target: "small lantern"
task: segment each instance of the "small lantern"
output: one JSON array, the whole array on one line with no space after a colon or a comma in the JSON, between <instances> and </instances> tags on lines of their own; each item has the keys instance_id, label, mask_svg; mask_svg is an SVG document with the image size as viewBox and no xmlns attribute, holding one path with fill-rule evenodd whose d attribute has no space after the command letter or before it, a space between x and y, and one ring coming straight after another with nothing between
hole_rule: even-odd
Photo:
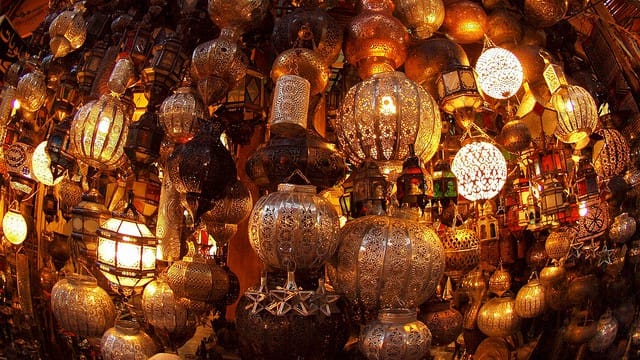
<instances>
[{"instance_id":1,"label":"small lantern","mask_svg":"<svg viewBox=\"0 0 640 360\"><path fill-rule=\"evenodd\" d=\"M131 192L128 205L124 213L113 217L104 222L98 230L98 242L97 255L98 267L108 280L119 287L120 291L130 291L136 288L144 286L154 278L156 265L156 238L146 225L140 220L137 211L133 205L133 195Z\"/></svg>"},{"instance_id":2,"label":"small lantern","mask_svg":"<svg viewBox=\"0 0 640 360\"><path fill-rule=\"evenodd\" d=\"M409 156L403 163L401 175L397 178L397 191L396 195L398 201L401 206L406 204L410 207L418 207L423 208L426 204L427 183L425 177L424 171L420 165L420 159L416 156L412 143L409 146Z\"/></svg>"},{"instance_id":3,"label":"small lantern","mask_svg":"<svg viewBox=\"0 0 640 360\"><path fill-rule=\"evenodd\" d=\"M70 221L72 228L71 236L74 244L75 254L82 257L78 259L80 263L87 264L91 266L95 263L98 240L97 230L111 215L109 211L104 204L104 200L99 192L94 187L90 191L82 195L82 201L72 208Z\"/></svg>"},{"instance_id":4,"label":"small lantern","mask_svg":"<svg viewBox=\"0 0 640 360\"><path fill-rule=\"evenodd\" d=\"M83 57L82 65L77 74L78 86L79 90L85 95L90 94L94 82L97 76L102 61L106 54L107 46L105 42L98 42L94 47L89 50L84 52Z\"/></svg>"},{"instance_id":5,"label":"small lantern","mask_svg":"<svg viewBox=\"0 0 640 360\"><path fill-rule=\"evenodd\" d=\"M584 158L579 160L577 167L575 186L576 188L576 197L579 204L584 204L585 208L600 202L600 191L598 181L598 177L590 160Z\"/></svg>"},{"instance_id":6,"label":"small lantern","mask_svg":"<svg viewBox=\"0 0 640 360\"><path fill-rule=\"evenodd\" d=\"M579 207L576 195L569 188L569 193L567 196L566 207L563 216L560 216L560 222L564 224L570 224L574 223L580 219Z\"/></svg>"},{"instance_id":7,"label":"small lantern","mask_svg":"<svg viewBox=\"0 0 640 360\"><path fill-rule=\"evenodd\" d=\"M70 72L63 73L58 86L57 87L52 108L52 113L58 121L62 121L73 112L74 108L78 105L79 99L77 76L77 68L74 67Z\"/></svg>"},{"instance_id":8,"label":"small lantern","mask_svg":"<svg viewBox=\"0 0 640 360\"><path fill-rule=\"evenodd\" d=\"M72 170L76 163L75 157L71 154L70 147L71 145L70 134L69 134L72 121L72 117L67 117L53 128L47 140L45 150L49 157L50 161L50 171L54 179L55 178L61 178L64 173Z\"/></svg>"},{"instance_id":9,"label":"small lantern","mask_svg":"<svg viewBox=\"0 0 640 360\"><path fill-rule=\"evenodd\" d=\"M149 100L149 105L154 107L162 102L168 94L180 81L184 64L188 57L184 50L182 42L176 36L168 36L154 53L154 55L150 62L149 66L142 70L142 77L145 84L146 95Z\"/></svg>"},{"instance_id":10,"label":"small lantern","mask_svg":"<svg viewBox=\"0 0 640 360\"><path fill-rule=\"evenodd\" d=\"M472 67L461 65L441 73L436 80L438 101L442 110L449 114L453 114L460 124L466 129L474 119L474 110L478 109L484 102L479 92Z\"/></svg>"},{"instance_id":11,"label":"small lantern","mask_svg":"<svg viewBox=\"0 0 640 360\"><path fill-rule=\"evenodd\" d=\"M163 136L163 132L158 125L158 115L153 111L148 109L139 120L129 125L129 131L124 146L124 150L132 165L135 171L146 168L158 159Z\"/></svg>"},{"instance_id":12,"label":"small lantern","mask_svg":"<svg viewBox=\"0 0 640 360\"><path fill-rule=\"evenodd\" d=\"M370 215L384 215L386 212L386 205L387 183L379 168L374 161L369 160L365 160L362 165L352 172L351 176L353 183L353 188L350 201L351 209L351 216L354 218Z\"/></svg>"},{"instance_id":13,"label":"small lantern","mask_svg":"<svg viewBox=\"0 0 640 360\"><path fill-rule=\"evenodd\" d=\"M13 206L6 212L2 220L2 226L4 235L7 240L14 245L18 245L22 244L25 240L28 234L28 226L25 218L17 208L18 204L17 202L14 202Z\"/></svg>"},{"instance_id":14,"label":"small lantern","mask_svg":"<svg viewBox=\"0 0 640 360\"><path fill-rule=\"evenodd\" d=\"M135 65L136 67L140 68L146 62L154 44L153 39L153 34L143 26L139 26L126 32L121 43L121 52L128 55Z\"/></svg>"},{"instance_id":15,"label":"small lantern","mask_svg":"<svg viewBox=\"0 0 640 360\"><path fill-rule=\"evenodd\" d=\"M474 139L462 147L456 154L451 167L452 171L458 180L458 192L465 198L471 201L484 200L490 199L496 196L505 184L507 175L507 167L505 158L497 147L491 143L480 139Z\"/></svg>"},{"instance_id":16,"label":"small lantern","mask_svg":"<svg viewBox=\"0 0 640 360\"><path fill-rule=\"evenodd\" d=\"M199 127L199 122L205 118L206 114L205 107L199 96L191 86L184 86L177 89L174 94L170 95L165 99L160 107L159 113L159 123L163 130L166 138L175 143L184 143L192 139L195 135Z\"/></svg>"},{"instance_id":17,"label":"small lantern","mask_svg":"<svg viewBox=\"0 0 640 360\"><path fill-rule=\"evenodd\" d=\"M20 106L29 112L35 112L40 109L45 102L47 97L46 78L43 72L37 68L33 71L22 76L19 80L16 87L16 96L20 101Z\"/></svg>"},{"instance_id":18,"label":"small lantern","mask_svg":"<svg viewBox=\"0 0 640 360\"><path fill-rule=\"evenodd\" d=\"M484 48L476 63L475 69L479 85L483 92L494 99L507 99L514 95L520 88L522 84L524 75L522 65L516 56L508 50L497 46L487 38L485 38Z\"/></svg>"},{"instance_id":19,"label":"small lantern","mask_svg":"<svg viewBox=\"0 0 640 360\"><path fill-rule=\"evenodd\" d=\"M10 177L10 188L18 191L22 195L29 195L33 193L37 187L37 183L31 171L31 160L34 149L34 141L32 129L24 125L30 125L28 122L23 125L23 131L18 140L7 148L4 152L4 161Z\"/></svg>"},{"instance_id":20,"label":"small lantern","mask_svg":"<svg viewBox=\"0 0 640 360\"><path fill-rule=\"evenodd\" d=\"M542 189L540 192L540 202L541 214L547 216L556 214L565 210L564 193L564 188L560 182L554 177L548 177L541 183Z\"/></svg>"},{"instance_id":21,"label":"small lantern","mask_svg":"<svg viewBox=\"0 0 640 360\"><path fill-rule=\"evenodd\" d=\"M451 169L448 161L440 160L434 165L433 176L433 198L436 200L440 200L449 199L454 200L458 198L457 185L457 180Z\"/></svg>"}]
</instances>

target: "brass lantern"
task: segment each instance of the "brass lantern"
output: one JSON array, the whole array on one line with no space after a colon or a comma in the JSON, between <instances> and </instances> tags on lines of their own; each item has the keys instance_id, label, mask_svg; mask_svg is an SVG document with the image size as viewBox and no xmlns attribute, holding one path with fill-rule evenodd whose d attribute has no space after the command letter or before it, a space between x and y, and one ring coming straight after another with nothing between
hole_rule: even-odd
<instances>
[{"instance_id":1,"label":"brass lantern","mask_svg":"<svg viewBox=\"0 0 640 360\"><path fill-rule=\"evenodd\" d=\"M270 111L270 133L275 136L294 137L306 134L307 124L307 116L309 104L310 84L308 80L296 75L281 75L275 83L275 88L273 98L273 102Z\"/></svg>"},{"instance_id":2,"label":"brass lantern","mask_svg":"<svg viewBox=\"0 0 640 360\"><path fill-rule=\"evenodd\" d=\"M17 207L17 202L15 202L4 215L2 221L2 229L4 236L11 244L18 245L22 244L27 237L29 230L27 222L25 218Z\"/></svg>"},{"instance_id":3,"label":"brass lantern","mask_svg":"<svg viewBox=\"0 0 640 360\"><path fill-rule=\"evenodd\" d=\"M72 228L71 236L73 241L74 256L80 256L79 261L92 267L95 262L97 255L98 237L97 230L111 215L109 211L104 204L104 200L99 192L94 188L82 195L82 201L72 208L70 221Z\"/></svg>"},{"instance_id":4,"label":"brass lantern","mask_svg":"<svg viewBox=\"0 0 640 360\"><path fill-rule=\"evenodd\" d=\"M456 14L456 16L446 16L442 25L442 29L447 36L458 43L463 44L469 44L481 40L486 32L487 20L487 15L481 4L473 1L464 0L448 3L446 3L445 10L445 14Z\"/></svg>"},{"instance_id":5,"label":"brass lantern","mask_svg":"<svg viewBox=\"0 0 640 360\"><path fill-rule=\"evenodd\" d=\"M107 46L105 42L97 42L94 47L84 52L81 64L82 64L77 73L78 87L81 93L86 96L90 94L95 80L98 74L101 63L106 54Z\"/></svg>"},{"instance_id":6,"label":"brass lantern","mask_svg":"<svg viewBox=\"0 0 640 360\"><path fill-rule=\"evenodd\" d=\"M132 203L134 196L131 192L128 206L123 213L106 220L98 230L97 263L98 267L105 277L121 291L126 292L142 287L154 279L156 264L156 238L146 225L140 220L139 216Z\"/></svg>"},{"instance_id":7,"label":"brass lantern","mask_svg":"<svg viewBox=\"0 0 640 360\"><path fill-rule=\"evenodd\" d=\"M401 175L397 178L396 197L401 207L404 205L411 207L418 207L422 208L426 205L427 185L425 174L421 166L419 158L414 154L413 145L410 145L410 155L403 163L403 167Z\"/></svg>"},{"instance_id":8,"label":"brass lantern","mask_svg":"<svg viewBox=\"0 0 640 360\"><path fill-rule=\"evenodd\" d=\"M630 163L630 155L631 151L627 140L621 132L612 128L604 128L596 131L595 133L603 138L595 142L593 146L592 157L592 161L595 171L602 179L606 180L624 173Z\"/></svg>"},{"instance_id":9,"label":"brass lantern","mask_svg":"<svg viewBox=\"0 0 640 360\"><path fill-rule=\"evenodd\" d=\"M438 30L443 23L445 18L445 3L441 0L400 0L396 2L396 7L394 14L407 28L411 37L415 40L420 40L429 38Z\"/></svg>"},{"instance_id":10,"label":"brass lantern","mask_svg":"<svg viewBox=\"0 0 640 360\"><path fill-rule=\"evenodd\" d=\"M422 322L417 319L417 315L415 310L402 309L383 309L379 314L377 319L366 324L361 332L359 346L360 350L367 359L380 359L389 360L393 359L416 360L424 358L429 352L431 344L432 336L428 327Z\"/></svg>"},{"instance_id":11,"label":"brass lantern","mask_svg":"<svg viewBox=\"0 0 640 360\"><path fill-rule=\"evenodd\" d=\"M199 96L191 86L184 86L178 88L175 93L167 97L162 103L158 112L160 126L164 132L166 138L175 143L184 143L192 139L195 135L199 127L199 123L205 119L206 115L205 107Z\"/></svg>"},{"instance_id":12,"label":"brass lantern","mask_svg":"<svg viewBox=\"0 0 640 360\"><path fill-rule=\"evenodd\" d=\"M129 125L129 129L124 146L124 152L129 159L134 170L138 172L142 169L146 169L150 165L157 160L160 155L160 149L163 137L163 133L161 129L158 125L158 115L152 110L147 110L138 121L134 122Z\"/></svg>"},{"instance_id":13,"label":"brass lantern","mask_svg":"<svg viewBox=\"0 0 640 360\"><path fill-rule=\"evenodd\" d=\"M547 216L557 214L564 211L566 205L564 199L564 188L560 182L554 177L547 177L541 182L540 201L541 214Z\"/></svg>"},{"instance_id":14,"label":"brass lantern","mask_svg":"<svg viewBox=\"0 0 640 360\"><path fill-rule=\"evenodd\" d=\"M82 10L78 9L73 11L69 10L61 12L49 25L49 35L51 39L49 44L54 57L63 57L82 46L85 41L87 33L87 24Z\"/></svg>"},{"instance_id":15,"label":"brass lantern","mask_svg":"<svg viewBox=\"0 0 640 360\"><path fill-rule=\"evenodd\" d=\"M402 72L387 72L374 75L370 78L355 85L349 90L339 111L336 127L340 147L354 164L359 164L366 158L377 161L385 173L394 170L399 171L403 160L408 156L409 144L413 144L417 156L426 162L436 153L440 140L442 124L438 107L434 99L422 87L410 80ZM365 102L358 99L371 99Z\"/></svg>"},{"instance_id":16,"label":"brass lantern","mask_svg":"<svg viewBox=\"0 0 640 360\"><path fill-rule=\"evenodd\" d=\"M353 187L349 195L349 203L348 214L353 218L369 215L384 215L386 212L387 190L387 181L377 165L373 161L365 160L359 167L352 172L349 178Z\"/></svg>"},{"instance_id":17,"label":"brass lantern","mask_svg":"<svg viewBox=\"0 0 640 360\"><path fill-rule=\"evenodd\" d=\"M478 89L473 68L469 66L460 65L446 70L439 75L436 80L437 93L439 103L443 111L454 115L456 119L464 128L468 128L475 116L474 111L484 103Z\"/></svg>"},{"instance_id":18,"label":"brass lantern","mask_svg":"<svg viewBox=\"0 0 640 360\"><path fill-rule=\"evenodd\" d=\"M37 68L32 71L22 76L19 80L16 87L16 97L20 102L20 106L27 111L32 112L36 112L45 103L47 94L46 85L46 78L43 72Z\"/></svg>"},{"instance_id":19,"label":"brass lantern","mask_svg":"<svg viewBox=\"0 0 640 360\"><path fill-rule=\"evenodd\" d=\"M280 78L286 75L295 75L305 79L309 82L309 92L310 96L314 96L323 92L326 88L329 82L329 77L330 73L329 68L316 53L312 50L304 48L295 48L285 51L279 54L274 61L271 67L270 78L277 83Z\"/></svg>"},{"instance_id":20,"label":"brass lantern","mask_svg":"<svg viewBox=\"0 0 640 360\"><path fill-rule=\"evenodd\" d=\"M155 49L154 54L147 67L142 70L142 79L145 84L145 94L149 101L149 105L152 109L160 104L181 79L184 65L188 58L181 40L175 35L170 35Z\"/></svg>"}]
</instances>

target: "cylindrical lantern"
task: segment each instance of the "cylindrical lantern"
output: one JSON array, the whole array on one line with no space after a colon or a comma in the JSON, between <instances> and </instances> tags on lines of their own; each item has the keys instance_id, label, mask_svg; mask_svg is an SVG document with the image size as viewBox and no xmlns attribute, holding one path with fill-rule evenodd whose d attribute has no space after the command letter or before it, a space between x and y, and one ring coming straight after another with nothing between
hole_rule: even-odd
<instances>
[{"instance_id":1,"label":"cylindrical lantern","mask_svg":"<svg viewBox=\"0 0 640 360\"><path fill-rule=\"evenodd\" d=\"M520 328L521 319L517 314L515 310L515 302L513 298L507 297L497 297L489 300L481 307L478 314L477 323L478 328L487 336L506 337L515 334Z\"/></svg>"},{"instance_id":2,"label":"cylindrical lantern","mask_svg":"<svg viewBox=\"0 0 640 360\"><path fill-rule=\"evenodd\" d=\"M97 285L97 280L93 277L77 274L70 274L53 286L51 293L51 308L59 326L66 330L83 337L99 337L112 325L115 319L115 307L108 293Z\"/></svg>"},{"instance_id":3,"label":"cylindrical lantern","mask_svg":"<svg viewBox=\"0 0 640 360\"><path fill-rule=\"evenodd\" d=\"M522 66L518 59L513 53L506 49L494 46L486 49L482 52L477 61L475 68L479 85L482 91L489 96L495 99L507 99L514 95L520 88L522 84L524 75Z\"/></svg>"},{"instance_id":4,"label":"cylindrical lantern","mask_svg":"<svg viewBox=\"0 0 640 360\"><path fill-rule=\"evenodd\" d=\"M128 320L118 320L113 327L104 332L100 342L101 355L104 360L132 360L145 359L150 357L158 352L158 346L150 336L142 330L141 326L137 322Z\"/></svg>"},{"instance_id":5,"label":"cylindrical lantern","mask_svg":"<svg viewBox=\"0 0 640 360\"><path fill-rule=\"evenodd\" d=\"M167 97L163 102L158 112L159 118L159 123L164 132L165 136L171 141L177 143L185 143L194 137L199 127L199 122L204 121L206 114L204 105L198 94L195 92L191 86L184 86L177 89L174 94Z\"/></svg>"},{"instance_id":6,"label":"cylindrical lantern","mask_svg":"<svg viewBox=\"0 0 640 360\"><path fill-rule=\"evenodd\" d=\"M316 194L316 186L306 185L280 184L277 191L262 197L256 203L249 219L249 239L252 246L262 261L268 266L280 269L286 269L293 266L297 269L318 269L336 251L338 244L339 217L335 209L328 200Z\"/></svg>"},{"instance_id":7,"label":"cylindrical lantern","mask_svg":"<svg viewBox=\"0 0 640 360\"><path fill-rule=\"evenodd\" d=\"M334 286L345 295L348 300L370 311L374 311L386 306L396 306L400 303L410 307L418 306L433 294L444 270L444 249L435 231L426 225L411 220L382 216L366 216L349 222L340 230L340 245L335 273Z\"/></svg>"},{"instance_id":8,"label":"cylindrical lantern","mask_svg":"<svg viewBox=\"0 0 640 360\"><path fill-rule=\"evenodd\" d=\"M458 190L459 194L471 201L491 199L497 195L506 182L507 172L506 160L498 148L494 145L486 141L480 140L473 140L462 147L455 155L451 168L458 181Z\"/></svg>"},{"instance_id":9,"label":"cylindrical lantern","mask_svg":"<svg viewBox=\"0 0 640 360\"><path fill-rule=\"evenodd\" d=\"M206 260L200 257L194 258L185 257L182 260L174 262L169 268L167 274L167 282L177 297L186 297L191 300L212 303L223 300L230 288L230 281L229 276L223 268L217 265L211 260Z\"/></svg>"},{"instance_id":10,"label":"cylindrical lantern","mask_svg":"<svg viewBox=\"0 0 640 360\"><path fill-rule=\"evenodd\" d=\"M113 170L125 161L124 146L128 131L129 119L124 107L117 97L105 94L97 100L91 101L82 106L76 113L70 130L70 134L74 152L79 159L89 165L104 170Z\"/></svg>"},{"instance_id":11,"label":"cylindrical lantern","mask_svg":"<svg viewBox=\"0 0 640 360\"><path fill-rule=\"evenodd\" d=\"M366 157L376 161L382 166L387 164L400 170L402 161L409 155L409 144L414 144L415 154L425 163L434 155L439 145L442 125L437 103L422 87L410 80L401 72L385 72L374 76L353 86L346 95L338 116L336 127L340 147L354 164L360 164ZM370 99L364 102L359 99Z\"/></svg>"},{"instance_id":12,"label":"cylindrical lantern","mask_svg":"<svg viewBox=\"0 0 640 360\"><path fill-rule=\"evenodd\" d=\"M576 143L582 140L591 134L598 124L598 116L597 107L593 98L587 90L577 85L562 86L554 92L551 98L551 104L558 114L558 123L556 128L554 134L559 140L565 143Z\"/></svg>"},{"instance_id":13,"label":"cylindrical lantern","mask_svg":"<svg viewBox=\"0 0 640 360\"><path fill-rule=\"evenodd\" d=\"M279 77L276 82L273 97L273 101L270 114L270 130L271 134L279 136L294 137L305 133L307 126L307 115L309 103L310 82L305 79L296 75L284 75Z\"/></svg>"},{"instance_id":14,"label":"cylindrical lantern","mask_svg":"<svg viewBox=\"0 0 640 360\"><path fill-rule=\"evenodd\" d=\"M424 358L428 354L431 343L431 333L426 325L417 319L415 310L401 309L385 309L380 312L377 319L367 324L362 330L360 337L359 348L366 358L370 360L392 360L397 359L416 360Z\"/></svg>"}]
</instances>

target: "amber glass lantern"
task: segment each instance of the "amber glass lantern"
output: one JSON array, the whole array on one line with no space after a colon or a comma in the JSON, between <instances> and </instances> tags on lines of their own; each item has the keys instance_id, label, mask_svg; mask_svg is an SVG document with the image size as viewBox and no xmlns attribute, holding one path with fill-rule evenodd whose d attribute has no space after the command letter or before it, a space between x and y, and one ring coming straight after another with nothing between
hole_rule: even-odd
<instances>
[{"instance_id":1,"label":"amber glass lantern","mask_svg":"<svg viewBox=\"0 0 640 360\"><path fill-rule=\"evenodd\" d=\"M452 163L451 168L458 181L458 192L465 198L472 201L491 199L497 195L506 182L507 172L506 160L498 148L491 143L480 139L475 139L463 146L456 154Z\"/></svg>"},{"instance_id":2,"label":"amber glass lantern","mask_svg":"<svg viewBox=\"0 0 640 360\"><path fill-rule=\"evenodd\" d=\"M70 220L72 230L71 237L73 241L74 256L78 257L76 260L91 267L95 264L98 239L97 229L111 216L109 211L104 204L104 200L100 193L94 188L81 196L81 201L72 208Z\"/></svg>"},{"instance_id":3,"label":"amber glass lantern","mask_svg":"<svg viewBox=\"0 0 640 360\"><path fill-rule=\"evenodd\" d=\"M82 46L85 41L87 33L87 24L82 11L80 9L63 11L53 20L49 26L50 46L52 54L57 58L63 57Z\"/></svg>"},{"instance_id":4,"label":"amber glass lantern","mask_svg":"<svg viewBox=\"0 0 640 360\"><path fill-rule=\"evenodd\" d=\"M98 169L111 170L119 166L124 160L124 143L127 136L129 119L124 107L116 95L106 94L98 99L87 103L80 108L75 115L70 130L70 135L74 152L78 159Z\"/></svg>"},{"instance_id":5,"label":"amber glass lantern","mask_svg":"<svg viewBox=\"0 0 640 360\"><path fill-rule=\"evenodd\" d=\"M426 163L435 153L440 141L442 124L439 109L434 99L420 86L410 80L401 72L387 72L374 75L368 79L353 86L346 95L338 116L336 127L339 143L343 151L354 164L359 164L366 158L376 161L384 168L396 168L399 172L403 160L408 156L409 144L414 144L416 155ZM366 98L370 101L360 101Z\"/></svg>"},{"instance_id":6,"label":"amber glass lantern","mask_svg":"<svg viewBox=\"0 0 640 360\"><path fill-rule=\"evenodd\" d=\"M475 116L474 111L483 104L483 100L478 90L473 69L469 66L464 66L460 65L450 69L440 74L436 80L437 93L439 103L443 111L450 114L454 114L457 121L466 129L473 120Z\"/></svg>"},{"instance_id":7,"label":"amber glass lantern","mask_svg":"<svg viewBox=\"0 0 640 360\"><path fill-rule=\"evenodd\" d=\"M542 181L541 186L542 188L540 192L540 207L541 215L548 216L555 215L565 211L566 205L564 198L565 190L562 184L554 177L547 177Z\"/></svg>"},{"instance_id":8,"label":"amber glass lantern","mask_svg":"<svg viewBox=\"0 0 640 360\"><path fill-rule=\"evenodd\" d=\"M506 99L512 97L520 88L522 84L524 76L522 65L516 56L510 51L504 48L496 46L492 41L486 38L484 48L476 63L475 68L479 85L483 93L495 99Z\"/></svg>"},{"instance_id":9,"label":"amber glass lantern","mask_svg":"<svg viewBox=\"0 0 640 360\"><path fill-rule=\"evenodd\" d=\"M290 137L300 136L306 134L307 124L307 114L309 105L310 85L309 81L297 75L284 75L279 77L276 82L270 114L270 131L272 135Z\"/></svg>"},{"instance_id":10,"label":"amber glass lantern","mask_svg":"<svg viewBox=\"0 0 640 360\"><path fill-rule=\"evenodd\" d=\"M456 16L445 16L444 21L442 25L442 29L445 34L454 41L460 44L467 44L481 41L487 30L487 15L482 5L474 1L466 0L461 1L447 2L445 8L445 14L456 14Z\"/></svg>"},{"instance_id":11,"label":"amber glass lantern","mask_svg":"<svg viewBox=\"0 0 640 360\"><path fill-rule=\"evenodd\" d=\"M115 216L105 221L98 230L97 264L99 269L109 281L123 291L130 290L144 286L155 278L156 258L156 238L146 225L139 218L137 212L130 201L124 213Z\"/></svg>"},{"instance_id":12,"label":"amber glass lantern","mask_svg":"<svg viewBox=\"0 0 640 360\"><path fill-rule=\"evenodd\" d=\"M593 132L598 123L597 107L593 98L587 90L577 85L569 85L554 92L551 98L551 103L557 112L558 116L558 122L554 135L561 141L567 143L576 143L584 139Z\"/></svg>"},{"instance_id":13,"label":"amber glass lantern","mask_svg":"<svg viewBox=\"0 0 640 360\"><path fill-rule=\"evenodd\" d=\"M167 97L161 105L158 113L160 126L164 132L166 138L175 143L184 143L192 139L195 135L199 127L199 122L204 121L206 114L204 105L198 94L194 90L191 86L184 86L178 88L175 93Z\"/></svg>"},{"instance_id":14,"label":"amber glass lantern","mask_svg":"<svg viewBox=\"0 0 640 360\"><path fill-rule=\"evenodd\" d=\"M409 36L406 28L401 21L392 16L395 6L394 2L389 0L361 0L360 3L362 11L352 19L346 29L344 52L346 60L351 64L355 64L362 79L366 79L374 74L395 69L402 65L406 59Z\"/></svg>"}]
</instances>

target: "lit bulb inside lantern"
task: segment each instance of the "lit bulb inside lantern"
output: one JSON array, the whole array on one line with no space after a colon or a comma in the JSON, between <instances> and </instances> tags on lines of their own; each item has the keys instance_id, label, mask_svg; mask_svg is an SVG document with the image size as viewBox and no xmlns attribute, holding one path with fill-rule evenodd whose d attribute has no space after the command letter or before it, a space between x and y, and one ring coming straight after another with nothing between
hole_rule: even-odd
<instances>
[{"instance_id":1,"label":"lit bulb inside lantern","mask_svg":"<svg viewBox=\"0 0 640 360\"><path fill-rule=\"evenodd\" d=\"M588 212L588 208L586 204L586 202L582 201L579 205L579 211L578 211L580 216L582 217L586 216Z\"/></svg>"},{"instance_id":2,"label":"lit bulb inside lantern","mask_svg":"<svg viewBox=\"0 0 640 360\"><path fill-rule=\"evenodd\" d=\"M14 99L12 103L11 117L12 116L14 116L19 109L20 109L21 105L19 100L18 99Z\"/></svg>"},{"instance_id":3,"label":"lit bulb inside lantern","mask_svg":"<svg viewBox=\"0 0 640 360\"><path fill-rule=\"evenodd\" d=\"M23 215L19 212L10 208L5 214L2 221L4 235L9 242L15 245L19 245L25 241L28 232L28 228L26 220Z\"/></svg>"},{"instance_id":4,"label":"lit bulb inside lantern","mask_svg":"<svg viewBox=\"0 0 640 360\"><path fill-rule=\"evenodd\" d=\"M396 107L395 102L392 96L386 95L381 98L380 105L380 114L386 116L390 116L395 115L397 110Z\"/></svg>"}]
</instances>

